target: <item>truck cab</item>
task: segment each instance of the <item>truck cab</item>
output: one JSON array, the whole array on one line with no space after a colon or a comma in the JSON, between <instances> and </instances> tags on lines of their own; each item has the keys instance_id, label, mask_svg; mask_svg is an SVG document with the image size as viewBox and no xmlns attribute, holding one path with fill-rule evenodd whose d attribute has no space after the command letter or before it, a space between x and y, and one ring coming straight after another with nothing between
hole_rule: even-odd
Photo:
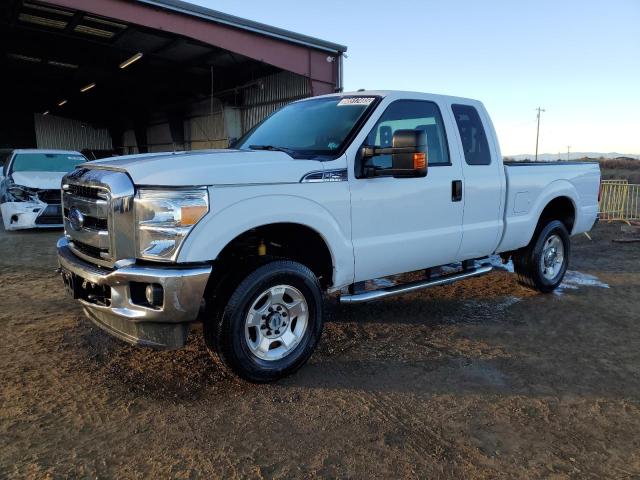
<instances>
[{"instance_id":1,"label":"truck cab","mask_svg":"<svg viewBox=\"0 0 640 480\"><path fill-rule=\"evenodd\" d=\"M560 284L569 261L570 235L588 231L598 218L599 165L593 163L504 165L493 126L482 102L465 98L397 91L367 91L329 95L295 102L278 110L226 150L127 156L82 165L61 181L66 233L57 245L64 284L95 324L126 341L159 348L177 348L185 344L191 322L203 321L206 344L233 372L250 381L273 381L296 370L309 358L322 332L324 293L339 292L342 303L369 301L488 273L492 268L484 259L493 254L512 259L521 282L542 292L550 292ZM415 271L425 272L424 277L413 283L371 290L364 287L367 280ZM454 274L436 274L437 266L460 264Z\"/></svg>"}]
</instances>

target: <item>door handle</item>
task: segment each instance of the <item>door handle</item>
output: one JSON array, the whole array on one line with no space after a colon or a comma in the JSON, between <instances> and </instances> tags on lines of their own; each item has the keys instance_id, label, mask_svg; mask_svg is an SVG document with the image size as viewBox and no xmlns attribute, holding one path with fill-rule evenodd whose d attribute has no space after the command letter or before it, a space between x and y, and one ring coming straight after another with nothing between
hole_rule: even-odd
<instances>
[{"instance_id":1,"label":"door handle","mask_svg":"<svg viewBox=\"0 0 640 480\"><path fill-rule=\"evenodd\" d=\"M460 180L456 180L452 181L452 202L456 202L461 201L462 197L462 181Z\"/></svg>"}]
</instances>

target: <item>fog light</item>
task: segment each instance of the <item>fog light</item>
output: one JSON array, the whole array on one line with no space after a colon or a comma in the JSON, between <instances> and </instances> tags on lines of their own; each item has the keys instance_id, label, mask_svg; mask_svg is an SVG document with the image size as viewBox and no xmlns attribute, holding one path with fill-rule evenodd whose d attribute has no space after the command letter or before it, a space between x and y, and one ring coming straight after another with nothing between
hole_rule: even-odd
<instances>
[{"instance_id":1,"label":"fog light","mask_svg":"<svg viewBox=\"0 0 640 480\"><path fill-rule=\"evenodd\" d=\"M145 289L145 297L148 303L149 304L157 307L162 306L163 302L163 290L162 286L155 284L148 284Z\"/></svg>"}]
</instances>

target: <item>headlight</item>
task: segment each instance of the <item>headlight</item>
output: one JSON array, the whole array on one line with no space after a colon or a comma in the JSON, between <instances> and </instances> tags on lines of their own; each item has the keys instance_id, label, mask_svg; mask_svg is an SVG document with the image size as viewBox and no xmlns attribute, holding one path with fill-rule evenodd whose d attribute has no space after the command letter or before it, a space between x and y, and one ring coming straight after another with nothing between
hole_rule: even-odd
<instances>
[{"instance_id":1,"label":"headlight","mask_svg":"<svg viewBox=\"0 0 640 480\"><path fill-rule=\"evenodd\" d=\"M209 209L208 195L207 188L167 190L140 189L135 198L137 230L137 252L139 258L158 261L175 261L182 243L188 234L201 218L205 216Z\"/></svg>"},{"instance_id":2,"label":"headlight","mask_svg":"<svg viewBox=\"0 0 640 480\"><path fill-rule=\"evenodd\" d=\"M8 191L8 198L18 202L37 201L37 190L27 187L25 187L13 184L10 184Z\"/></svg>"}]
</instances>

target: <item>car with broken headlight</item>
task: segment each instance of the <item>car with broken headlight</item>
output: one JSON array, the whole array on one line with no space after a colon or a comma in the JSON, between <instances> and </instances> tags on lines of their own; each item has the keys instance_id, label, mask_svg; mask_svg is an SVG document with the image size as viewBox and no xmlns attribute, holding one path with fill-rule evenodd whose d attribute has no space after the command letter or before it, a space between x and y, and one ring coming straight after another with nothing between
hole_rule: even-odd
<instances>
[{"instance_id":1,"label":"car with broken headlight","mask_svg":"<svg viewBox=\"0 0 640 480\"><path fill-rule=\"evenodd\" d=\"M34 228L63 227L63 216L60 192L60 183L63 176L88 160L80 153L75 151L34 149L19 149L12 151L4 165L0 179L0 209L5 229L9 231Z\"/></svg>"}]
</instances>

